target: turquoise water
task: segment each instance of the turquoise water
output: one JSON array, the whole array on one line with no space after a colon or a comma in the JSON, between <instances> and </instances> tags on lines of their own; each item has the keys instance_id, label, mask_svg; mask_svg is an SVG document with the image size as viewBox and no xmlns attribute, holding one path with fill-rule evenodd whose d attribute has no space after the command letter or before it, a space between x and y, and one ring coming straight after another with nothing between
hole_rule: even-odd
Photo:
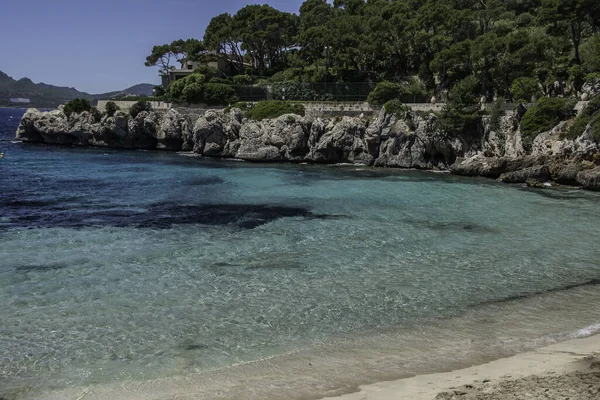
<instances>
[{"instance_id":1,"label":"turquoise water","mask_svg":"<svg viewBox=\"0 0 600 400\"><path fill-rule=\"evenodd\" d=\"M309 398L367 381L464 364L595 331L600 320L600 248L600 195L577 190L535 191L491 181L412 171L381 170L352 166L264 165L200 159L179 154L26 145L10 142L22 111L0 110L0 150L5 152L0 169L0 396L56 398L70 390L92 387L97 392L118 390L109 385L147 382L183 379L207 398L243 398L233 387L261 398Z\"/></svg>"}]
</instances>

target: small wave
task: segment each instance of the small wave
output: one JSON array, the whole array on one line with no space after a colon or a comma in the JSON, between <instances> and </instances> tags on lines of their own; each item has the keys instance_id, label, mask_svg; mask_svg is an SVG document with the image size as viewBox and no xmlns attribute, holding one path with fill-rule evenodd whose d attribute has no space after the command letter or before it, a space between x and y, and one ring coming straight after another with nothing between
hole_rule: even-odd
<instances>
[{"instance_id":1,"label":"small wave","mask_svg":"<svg viewBox=\"0 0 600 400\"><path fill-rule=\"evenodd\" d=\"M598 323L589 326L580 330L576 332L575 336L579 338L591 336L600 332L600 323Z\"/></svg>"}]
</instances>

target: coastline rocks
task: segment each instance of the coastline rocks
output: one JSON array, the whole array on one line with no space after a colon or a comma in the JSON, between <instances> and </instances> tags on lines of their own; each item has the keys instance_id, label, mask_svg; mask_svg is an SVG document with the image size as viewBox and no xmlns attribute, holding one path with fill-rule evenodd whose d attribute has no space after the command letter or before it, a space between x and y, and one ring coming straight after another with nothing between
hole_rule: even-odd
<instances>
[{"instance_id":1,"label":"coastline rocks","mask_svg":"<svg viewBox=\"0 0 600 400\"><path fill-rule=\"evenodd\" d=\"M600 190L600 167L596 167L596 168L584 171L578 173L576 179L577 183L587 189L596 190Z\"/></svg>"},{"instance_id":2,"label":"coastline rocks","mask_svg":"<svg viewBox=\"0 0 600 400\"><path fill-rule=\"evenodd\" d=\"M177 151L192 151L206 157L234 158L257 162L348 163L382 167L450 170L453 174L494 178L503 182L522 183L544 187L552 180L560 184L581 185L589 189L600 190L599 178L600 148L593 139L589 126L580 137L573 140L562 138L567 122L563 122L554 128L537 136L528 155L523 148L517 115L502 116L493 125L490 117L483 117L483 130L477 134L453 137L439 131L435 114L411 113L402 119L382 108L375 121L363 117L319 118L289 114L276 118L257 121L247 119L240 109L234 108L228 111L171 109L167 111L140 112L135 118L122 111L117 111L114 116L101 116L88 112L73 114L68 118L61 109L48 112L30 109L24 114L15 136L21 141L78 146L86 145L132 149L153 149Z\"/></svg>"},{"instance_id":3,"label":"coastline rocks","mask_svg":"<svg viewBox=\"0 0 600 400\"><path fill-rule=\"evenodd\" d=\"M251 161L287 161L298 162L304 160L309 151L308 143L312 121L311 117L303 117L291 114L287 114L271 120L255 121L245 120L239 130L239 136L235 158Z\"/></svg>"},{"instance_id":4,"label":"coastline rocks","mask_svg":"<svg viewBox=\"0 0 600 400\"><path fill-rule=\"evenodd\" d=\"M499 177L499 181L507 183L515 183L544 182L550 180L550 171L548 166L543 165L541 166L536 166L522 169L517 171L504 173Z\"/></svg>"},{"instance_id":5,"label":"coastline rocks","mask_svg":"<svg viewBox=\"0 0 600 400\"><path fill-rule=\"evenodd\" d=\"M169 109L162 117L159 121L155 138L157 140L156 144L156 148L162 150L173 150L177 151L182 149L185 147L190 148L190 144L192 137L192 131L190 121L183 115L174 109Z\"/></svg>"},{"instance_id":6,"label":"coastline rocks","mask_svg":"<svg viewBox=\"0 0 600 400\"><path fill-rule=\"evenodd\" d=\"M309 159L318 163L344 163L344 162L357 164L372 165L377 151L377 145L379 140L379 136L367 133L367 127L365 121L359 118L343 117L338 123L330 124L325 127L325 132L319 135L322 132L317 132L318 139L315 145L310 152Z\"/></svg>"}]
</instances>

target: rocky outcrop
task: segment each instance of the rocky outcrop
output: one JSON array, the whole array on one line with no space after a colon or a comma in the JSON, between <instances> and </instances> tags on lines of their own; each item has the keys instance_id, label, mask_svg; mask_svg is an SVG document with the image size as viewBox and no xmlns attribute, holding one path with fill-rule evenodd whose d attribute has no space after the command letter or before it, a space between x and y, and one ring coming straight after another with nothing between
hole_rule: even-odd
<instances>
[{"instance_id":1,"label":"rocky outcrop","mask_svg":"<svg viewBox=\"0 0 600 400\"><path fill-rule=\"evenodd\" d=\"M544 165L540 166L537 166L521 169L517 171L504 173L499 177L500 182L513 183L525 183L529 181L533 181L544 182L550 180L550 171L548 165Z\"/></svg>"},{"instance_id":2,"label":"rocky outcrop","mask_svg":"<svg viewBox=\"0 0 600 400\"><path fill-rule=\"evenodd\" d=\"M582 171L578 173L576 179L577 183L587 189L596 190L600 190L600 167L595 167L597 168L586 170L587 171Z\"/></svg>"},{"instance_id":3,"label":"rocky outcrop","mask_svg":"<svg viewBox=\"0 0 600 400\"><path fill-rule=\"evenodd\" d=\"M61 109L45 113L31 108L24 114L16 136L21 141L67 145L181 151L191 151L206 157L234 158L256 162L350 163L381 167L450 170L453 174L494 178L506 183L527 183L533 186L542 186L546 181L583 186L598 191L598 167L600 160L598 144L593 141L589 130L574 140L564 139L562 134L568 125L565 121L553 129L537 136L529 152L524 151L519 125L521 110L492 122L489 117L484 118L483 130L467 137L451 137L437 128L436 116L419 114L401 118L382 110L374 120L362 117L322 118L289 114L272 119L257 121L247 119L241 110L235 108L228 111L207 110L200 115L174 109L163 112L141 112L134 118L120 111L113 116L100 116L87 112L66 116Z\"/></svg>"}]
</instances>

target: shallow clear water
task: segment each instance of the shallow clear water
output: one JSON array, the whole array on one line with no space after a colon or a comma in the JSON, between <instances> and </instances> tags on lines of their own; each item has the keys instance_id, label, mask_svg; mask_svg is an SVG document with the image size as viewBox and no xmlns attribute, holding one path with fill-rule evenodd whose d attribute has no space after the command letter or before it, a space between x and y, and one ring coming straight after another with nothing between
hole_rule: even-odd
<instances>
[{"instance_id":1,"label":"shallow clear water","mask_svg":"<svg viewBox=\"0 0 600 400\"><path fill-rule=\"evenodd\" d=\"M255 382L287 382L297 396L314 396L364 381L432 370L509 353L550 341L577 335L580 329L600 322L599 264L600 195L577 190L535 191L490 181L411 171L382 170L352 166L265 165L199 159L178 154L27 145L11 142L23 110L0 110L0 192L0 394L26 398L48 390L56 391L129 381L220 375L206 398L236 397L218 392L219 388L238 386L253 393L257 385L239 378L263 374ZM269 379L275 367L279 379ZM268 398L260 389L255 398ZM273 384L273 393L284 389Z\"/></svg>"}]
</instances>

